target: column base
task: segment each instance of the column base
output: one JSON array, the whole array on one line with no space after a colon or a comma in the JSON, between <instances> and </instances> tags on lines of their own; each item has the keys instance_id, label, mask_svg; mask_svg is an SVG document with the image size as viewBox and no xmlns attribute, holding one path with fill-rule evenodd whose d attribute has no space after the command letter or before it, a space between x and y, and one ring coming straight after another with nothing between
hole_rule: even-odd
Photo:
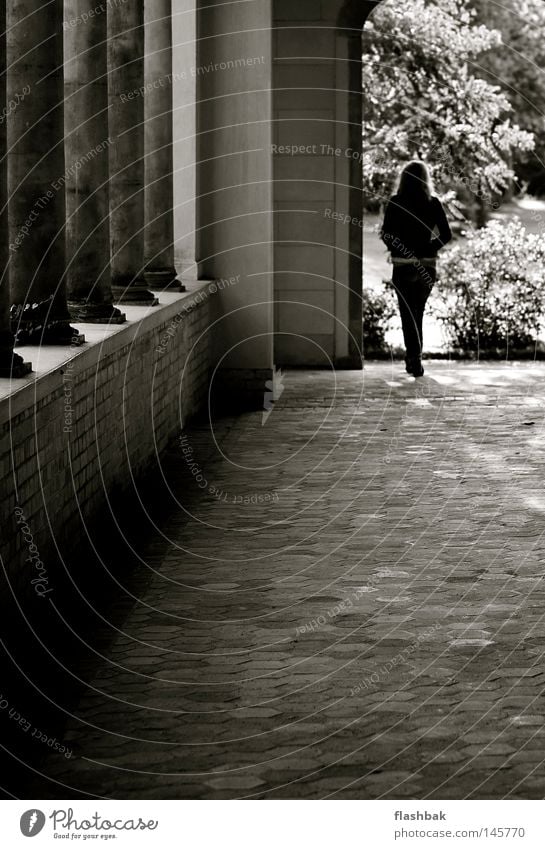
<instances>
[{"instance_id":1,"label":"column base","mask_svg":"<svg viewBox=\"0 0 545 849\"><path fill-rule=\"evenodd\" d=\"M20 328L17 332L15 345L18 347L24 345L67 345L79 347L85 343L85 336L76 329L71 326L68 321L55 321L43 327L35 328Z\"/></svg>"},{"instance_id":2,"label":"column base","mask_svg":"<svg viewBox=\"0 0 545 849\"><path fill-rule=\"evenodd\" d=\"M138 306L156 306L159 302L152 292L148 290L144 284L140 285L129 285L125 286L119 285L112 285L112 292L114 303Z\"/></svg>"},{"instance_id":3,"label":"column base","mask_svg":"<svg viewBox=\"0 0 545 849\"><path fill-rule=\"evenodd\" d=\"M126 318L125 314L111 304L108 303L94 304L86 302L78 302L69 300L68 303L69 312L72 320L82 323L111 324L121 324L126 322Z\"/></svg>"},{"instance_id":4,"label":"column base","mask_svg":"<svg viewBox=\"0 0 545 849\"><path fill-rule=\"evenodd\" d=\"M10 351L0 353L0 378L21 378L28 375L32 372L32 364L29 362L25 362L21 356Z\"/></svg>"},{"instance_id":5,"label":"column base","mask_svg":"<svg viewBox=\"0 0 545 849\"><path fill-rule=\"evenodd\" d=\"M28 344L35 345L70 345L79 346L85 342L85 337L76 329L70 326L70 318L64 302L55 304L53 294L41 301L37 303L15 304L10 308L10 330L16 346Z\"/></svg>"},{"instance_id":6,"label":"column base","mask_svg":"<svg viewBox=\"0 0 545 849\"><path fill-rule=\"evenodd\" d=\"M177 273L174 268L144 271L144 276L146 283L150 289L158 291L170 291L181 292L186 291L185 287L177 277Z\"/></svg>"}]
</instances>

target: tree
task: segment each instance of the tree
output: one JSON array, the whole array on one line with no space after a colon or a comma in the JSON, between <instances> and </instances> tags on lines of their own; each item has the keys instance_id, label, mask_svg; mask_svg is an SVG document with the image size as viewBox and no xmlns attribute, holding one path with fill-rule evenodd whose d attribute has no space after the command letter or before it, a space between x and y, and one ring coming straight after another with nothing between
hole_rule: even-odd
<instances>
[{"instance_id":1,"label":"tree","mask_svg":"<svg viewBox=\"0 0 545 849\"><path fill-rule=\"evenodd\" d=\"M364 187L371 200L382 202L391 191L395 175L401 163L413 157L424 158L430 163L440 190L453 189L480 199L490 199L506 188L513 174L508 162L514 152L531 150L534 143L533 134L510 122L511 104L499 87L476 75L473 70L480 56L502 44L500 33L476 22L468 0L387 0L374 11L363 32L363 157Z\"/></svg>"},{"instance_id":2,"label":"tree","mask_svg":"<svg viewBox=\"0 0 545 849\"><path fill-rule=\"evenodd\" d=\"M501 33L501 46L493 47L480 58L480 65L474 72L493 84L499 85L511 103L514 118L519 125L535 135L535 152L515 151L513 167L520 182L529 182L530 191L545 194L545 75L543 71L545 64L545 3L541 0L502 0L501 4L487 0L469 0L475 13L475 22L486 23Z\"/></svg>"}]
</instances>

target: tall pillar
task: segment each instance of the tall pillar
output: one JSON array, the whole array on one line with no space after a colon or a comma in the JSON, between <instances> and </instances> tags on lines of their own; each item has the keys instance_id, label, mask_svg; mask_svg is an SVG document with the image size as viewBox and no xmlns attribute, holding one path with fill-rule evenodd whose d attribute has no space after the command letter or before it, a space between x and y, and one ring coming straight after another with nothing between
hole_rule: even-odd
<instances>
[{"instance_id":1,"label":"tall pillar","mask_svg":"<svg viewBox=\"0 0 545 849\"><path fill-rule=\"evenodd\" d=\"M17 333L17 341L25 341L56 344L79 343L85 340L70 324L66 298L65 209L65 180L63 97L63 0L19 0L8 3L7 16L8 103L15 104L7 120L10 261L9 268L12 302L17 307L12 324Z\"/></svg>"},{"instance_id":2,"label":"tall pillar","mask_svg":"<svg viewBox=\"0 0 545 849\"><path fill-rule=\"evenodd\" d=\"M172 87L172 0L156 0L145 5L145 84L146 94L144 99L145 121L145 245L146 279L151 289L180 288L174 263L173 130L172 115L173 102Z\"/></svg>"},{"instance_id":3,"label":"tall pillar","mask_svg":"<svg viewBox=\"0 0 545 849\"><path fill-rule=\"evenodd\" d=\"M131 0L125 3L115 2L108 4L109 127L111 143L109 150L110 172L110 211L112 287L115 301L119 303L154 305L157 301L148 289L144 276L144 36L143 0Z\"/></svg>"},{"instance_id":4,"label":"tall pillar","mask_svg":"<svg viewBox=\"0 0 545 849\"><path fill-rule=\"evenodd\" d=\"M11 303L8 270L9 253L8 249L7 174L7 143L6 122L4 118L0 123L0 283L0 377L21 377L31 372L31 364L23 362L23 358L13 352L14 337L10 329L10 307ZM6 74L6 0L0 0L0 114L7 117Z\"/></svg>"},{"instance_id":5,"label":"tall pillar","mask_svg":"<svg viewBox=\"0 0 545 849\"><path fill-rule=\"evenodd\" d=\"M274 217L272 160L273 130L272 107L273 88L271 51L278 34L271 39L272 5L290 6L267 0L253 0L247 3L197 1L198 56L195 64L202 72L197 74L197 150L196 195L197 199L196 246L199 278L216 280L235 279L234 285L218 289L215 307L219 318L214 331L215 357L220 365L210 392L228 407L263 407L263 398L273 374L274 317L273 312L273 278Z\"/></svg>"},{"instance_id":6,"label":"tall pillar","mask_svg":"<svg viewBox=\"0 0 545 849\"><path fill-rule=\"evenodd\" d=\"M109 194L108 82L107 69L107 16L105 7L97 9L96 0L64 0L65 112L66 198L67 285L69 310L73 319L93 323L122 323L126 318L113 304L110 263Z\"/></svg>"}]
</instances>

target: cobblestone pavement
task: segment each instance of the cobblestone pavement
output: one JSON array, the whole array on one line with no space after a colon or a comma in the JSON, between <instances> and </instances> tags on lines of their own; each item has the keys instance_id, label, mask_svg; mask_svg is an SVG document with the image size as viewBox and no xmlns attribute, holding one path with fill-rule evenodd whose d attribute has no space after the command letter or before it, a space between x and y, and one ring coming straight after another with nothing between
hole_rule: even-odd
<instances>
[{"instance_id":1,"label":"cobblestone pavement","mask_svg":"<svg viewBox=\"0 0 545 849\"><path fill-rule=\"evenodd\" d=\"M115 637L108 657L99 662L66 733L66 743L75 751L72 760L51 756L45 771L60 783L58 794L122 798L539 798L545 797L545 715L543 651L545 632L544 540L545 496L544 408L545 366L538 364L454 364L428 363L426 377L417 381L403 374L400 364L369 364L363 373L286 372L282 397L268 415L256 413L221 421L212 436L206 425L191 428L163 460L177 503L147 547L138 598Z\"/></svg>"}]
</instances>

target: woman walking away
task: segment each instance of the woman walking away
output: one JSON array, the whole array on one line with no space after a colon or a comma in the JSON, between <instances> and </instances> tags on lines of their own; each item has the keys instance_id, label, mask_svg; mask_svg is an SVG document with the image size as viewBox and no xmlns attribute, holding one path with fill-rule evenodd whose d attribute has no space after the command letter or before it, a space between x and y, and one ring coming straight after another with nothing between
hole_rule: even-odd
<instances>
[{"instance_id":1,"label":"woman walking away","mask_svg":"<svg viewBox=\"0 0 545 849\"><path fill-rule=\"evenodd\" d=\"M442 204L433 193L430 175L426 164L420 161L411 161L401 172L397 192L387 203L381 237L391 254L393 266L392 282L397 294L406 351L406 371L418 378L424 374L422 363L422 325L425 306L436 279L436 254L451 240L452 235Z\"/></svg>"}]
</instances>

